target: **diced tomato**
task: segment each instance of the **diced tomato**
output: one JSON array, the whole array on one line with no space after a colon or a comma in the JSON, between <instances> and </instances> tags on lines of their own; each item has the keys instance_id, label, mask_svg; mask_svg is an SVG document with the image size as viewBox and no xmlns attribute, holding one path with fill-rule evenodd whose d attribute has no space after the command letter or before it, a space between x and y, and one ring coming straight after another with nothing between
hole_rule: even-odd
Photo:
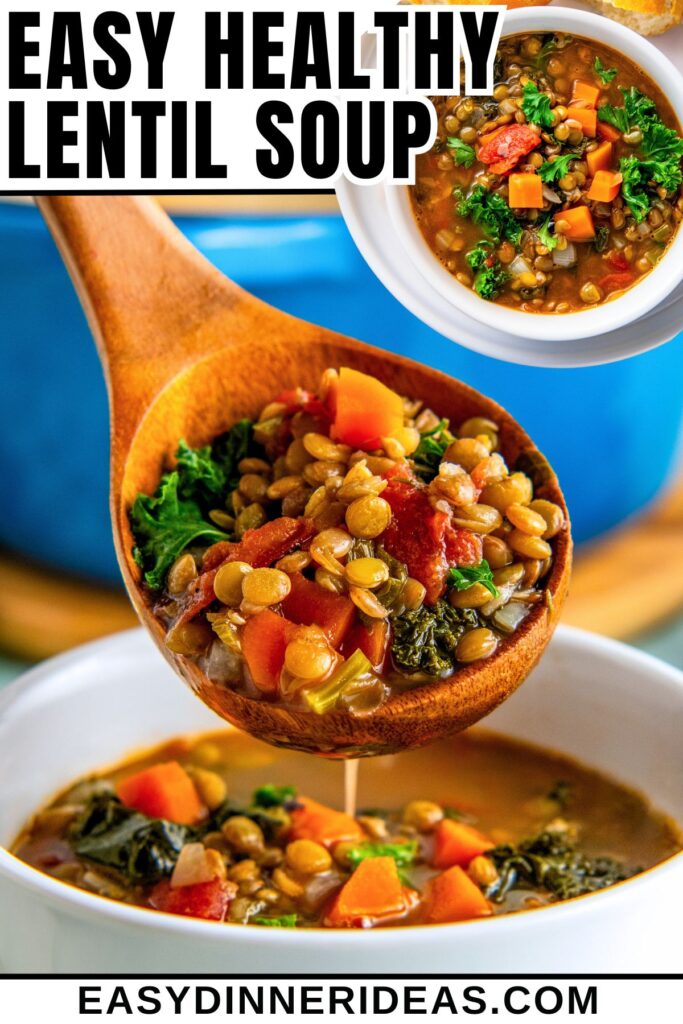
<instances>
[{"instance_id":1,"label":"diced tomato","mask_svg":"<svg viewBox=\"0 0 683 1024\"><path fill-rule=\"evenodd\" d=\"M291 591L282 604L283 612L290 621L299 625L317 625L323 630L332 646L338 649L356 617L355 607L349 598L326 590L317 583L307 579L300 573L293 573L291 577Z\"/></svg>"},{"instance_id":2,"label":"diced tomato","mask_svg":"<svg viewBox=\"0 0 683 1024\"><path fill-rule=\"evenodd\" d=\"M599 282L599 287L604 291L608 293L628 288L636 280L635 275L631 272L621 272L606 275Z\"/></svg>"},{"instance_id":3,"label":"diced tomato","mask_svg":"<svg viewBox=\"0 0 683 1024\"><path fill-rule=\"evenodd\" d=\"M470 826L460 822L444 818L438 825L434 834L435 843L433 861L435 867L443 869L457 865L463 867L467 867L472 859L493 848L494 844L486 837Z\"/></svg>"},{"instance_id":4,"label":"diced tomato","mask_svg":"<svg viewBox=\"0 0 683 1024\"><path fill-rule=\"evenodd\" d=\"M622 252L617 250L612 250L608 257L608 261L614 270L622 272L629 270L630 264Z\"/></svg>"},{"instance_id":5,"label":"diced tomato","mask_svg":"<svg viewBox=\"0 0 683 1024\"><path fill-rule=\"evenodd\" d=\"M248 618L242 634L242 651L254 683L261 691L272 694L277 693L288 641L296 627L286 619L269 609L264 610Z\"/></svg>"},{"instance_id":6,"label":"diced tomato","mask_svg":"<svg viewBox=\"0 0 683 1024\"><path fill-rule=\"evenodd\" d=\"M483 555L483 544L482 537L467 530L454 527L448 522L445 531L446 557L449 565L461 567L480 565Z\"/></svg>"},{"instance_id":7,"label":"diced tomato","mask_svg":"<svg viewBox=\"0 0 683 1024\"><path fill-rule=\"evenodd\" d=\"M177 624L182 624L192 619L215 600L214 580L217 569L223 564L233 561L244 561L256 568L269 566L296 547L306 543L315 535L316 529L312 520L301 517L297 519L283 516L265 524L257 529L247 530L240 542L220 542L207 549L204 556L202 572L188 590L184 608L177 620Z\"/></svg>"},{"instance_id":8,"label":"diced tomato","mask_svg":"<svg viewBox=\"0 0 683 1024\"><path fill-rule=\"evenodd\" d=\"M340 841L360 842L365 838L362 828L353 817L305 797L298 797L296 807L290 812L291 824L289 831L289 839L309 839L327 846L331 846Z\"/></svg>"},{"instance_id":9,"label":"diced tomato","mask_svg":"<svg viewBox=\"0 0 683 1024\"><path fill-rule=\"evenodd\" d=\"M391 628L386 620L375 620L368 628L363 621L357 620L351 628L344 641L342 653L348 658L355 650L360 650L366 655L374 671L381 672L385 664L391 635Z\"/></svg>"},{"instance_id":10,"label":"diced tomato","mask_svg":"<svg viewBox=\"0 0 683 1024\"><path fill-rule=\"evenodd\" d=\"M596 127L597 136L605 141L614 142L618 141L621 137L620 132L614 127L606 122L598 121Z\"/></svg>"},{"instance_id":11,"label":"diced tomato","mask_svg":"<svg viewBox=\"0 0 683 1024\"><path fill-rule=\"evenodd\" d=\"M382 495L392 508L392 520L380 540L389 553L407 566L409 574L420 581L426 588L426 602L434 605L445 589L445 581L449 566L446 556L444 535L448 517L445 513L436 512L431 506L425 490L397 480L391 480Z\"/></svg>"},{"instance_id":12,"label":"diced tomato","mask_svg":"<svg viewBox=\"0 0 683 1024\"><path fill-rule=\"evenodd\" d=\"M540 135L534 132L528 125L508 125L494 132L488 137L484 138L478 152L478 159L483 163L488 165L492 173L502 175L509 173L517 165L521 158L529 153L541 144Z\"/></svg>"},{"instance_id":13,"label":"diced tomato","mask_svg":"<svg viewBox=\"0 0 683 1024\"><path fill-rule=\"evenodd\" d=\"M382 437L390 436L403 426L403 403L401 397L376 378L347 367L341 367L334 395L335 410L332 436L338 441L367 451L380 447Z\"/></svg>"},{"instance_id":14,"label":"diced tomato","mask_svg":"<svg viewBox=\"0 0 683 1024\"><path fill-rule=\"evenodd\" d=\"M176 760L157 764L120 780L116 787L117 795L124 805L134 809L151 818L157 818L188 825L196 824L203 816L206 810L200 800L191 778L182 766Z\"/></svg>"},{"instance_id":15,"label":"diced tomato","mask_svg":"<svg viewBox=\"0 0 683 1024\"><path fill-rule=\"evenodd\" d=\"M215 879L211 881L178 888L171 888L170 882L164 879L153 888L148 897L149 905L157 910L173 914L215 921L224 921L232 899L237 891L236 885L229 881Z\"/></svg>"},{"instance_id":16,"label":"diced tomato","mask_svg":"<svg viewBox=\"0 0 683 1024\"><path fill-rule=\"evenodd\" d=\"M424 922L429 923L445 923L469 920L492 915L492 907L479 888L460 867L454 866L428 882L423 899L424 909Z\"/></svg>"}]
</instances>

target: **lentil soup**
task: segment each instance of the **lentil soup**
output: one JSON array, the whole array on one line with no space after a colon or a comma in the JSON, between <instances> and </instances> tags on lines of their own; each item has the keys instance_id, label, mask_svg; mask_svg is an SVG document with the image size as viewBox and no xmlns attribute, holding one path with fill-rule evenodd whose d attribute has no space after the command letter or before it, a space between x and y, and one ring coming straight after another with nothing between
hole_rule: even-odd
<instances>
[{"instance_id":1,"label":"lentil soup","mask_svg":"<svg viewBox=\"0 0 683 1024\"><path fill-rule=\"evenodd\" d=\"M175 465L165 473L154 496L139 495L130 512L137 559L170 650L195 660L209 679L256 700L277 701L317 715L337 709L356 715L370 714L397 692L454 675L461 667L502 652L524 620L544 602L556 541L568 528L564 509L533 490L534 467L524 464L508 467L499 449L498 425L477 415L454 425L412 399L399 396L373 377L344 368L326 371L316 394L297 388L274 395L255 422L242 420L204 449L192 449L180 440Z\"/></svg>"},{"instance_id":2,"label":"lentil soup","mask_svg":"<svg viewBox=\"0 0 683 1024\"><path fill-rule=\"evenodd\" d=\"M432 150L417 157L415 186L411 188L413 210L426 241L443 266L462 284L484 299L522 311L558 314L578 311L613 299L644 278L666 253L683 217L682 174L683 140L678 120L666 97L650 78L628 58L597 42L560 33L523 33L502 39L495 64L495 87L492 97L434 97L439 129Z\"/></svg>"},{"instance_id":3,"label":"lentil soup","mask_svg":"<svg viewBox=\"0 0 683 1024\"><path fill-rule=\"evenodd\" d=\"M533 909L607 887L665 859L682 848L675 824L649 807L639 795L563 757L476 730L417 752L365 761L360 781L364 807L354 818L333 808L341 786L340 765L317 762L313 784L310 757L270 747L234 730L174 741L99 775L79 780L33 818L12 847L18 857L54 878L105 897L161 911L216 921L275 927L372 927L386 925L449 923Z\"/></svg>"}]
</instances>

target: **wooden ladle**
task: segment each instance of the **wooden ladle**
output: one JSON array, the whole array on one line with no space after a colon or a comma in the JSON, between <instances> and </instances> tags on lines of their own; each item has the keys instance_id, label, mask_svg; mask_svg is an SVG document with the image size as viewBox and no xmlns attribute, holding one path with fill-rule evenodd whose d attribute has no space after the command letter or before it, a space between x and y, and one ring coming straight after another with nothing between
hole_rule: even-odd
<instances>
[{"instance_id":1,"label":"wooden ladle","mask_svg":"<svg viewBox=\"0 0 683 1024\"><path fill-rule=\"evenodd\" d=\"M238 288L195 250L151 199L131 197L55 196L37 200L69 269L94 334L107 377L111 412L111 510L117 554L126 585L139 617L169 662L204 702L228 721L270 743L335 757L358 757L414 747L466 728L490 712L520 685L541 655L552 634L568 586L572 545L568 529L556 537L554 563L547 585L548 603L537 605L514 634L501 643L494 657L465 666L449 679L420 686L394 697L368 718L340 711L321 716L242 696L225 686L209 680L191 659L171 653L164 643L164 627L155 617L132 555L133 542L128 513L137 492L153 492L181 437L194 446L206 444L242 416L253 416L283 388L299 385L314 389L324 368L347 365L376 376L396 391L422 400L455 423L479 414L499 423L501 451L510 466L523 468L535 478L536 494L566 507L555 475L520 426L496 403L447 375L280 312Z\"/></svg>"}]
</instances>

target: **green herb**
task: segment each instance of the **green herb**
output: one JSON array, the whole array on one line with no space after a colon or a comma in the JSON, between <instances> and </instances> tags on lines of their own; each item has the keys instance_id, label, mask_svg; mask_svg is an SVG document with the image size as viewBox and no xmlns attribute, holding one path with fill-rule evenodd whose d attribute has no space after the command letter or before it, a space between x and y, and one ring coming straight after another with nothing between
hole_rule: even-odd
<instances>
[{"instance_id":1,"label":"green herb","mask_svg":"<svg viewBox=\"0 0 683 1024\"><path fill-rule=\"evenodd\" d=\"M459 591L467 590L476 583L480 583L495 597L499 597L499 592L494 583L492 571L487 561L483 558L478 566L461 568L455 567L450 568L447 578L447 584Z\"/></svg>"},{"instance_id":2,"label":"green herb","mask_svg":"<svg viewBox=\"0 0 683 1024\"><path fill-rule=\"evenodd\" d=\"M195 838L195 831L186 826L160 819L153 819L124 806L117 797L111 794L99 795L94 797L70 827L67 838L70 845L76 855L117 871L131 884L148 884L172 873L183 845Z\"/></svg>"},{"instance_id":3,"label":"green herb","mask_svg":"<svg viewBox=\"0 0 683 1024\"><path fill-rule=\"evenodd\" d=\"M296 788L291 785L284 785L280 786L273 784L264 784L256 789L253 794L252 801L256 807L268 808L281 806L296 798Z\"/></svg>"},{"instance_id":4,"label":"green herb","mask_svg":"<svg viewBox=\"0 0 683 1024\"><path fill-rule=\"evenodd\" d=\"M615 68L605 68L599 56L596 56L594 63L594 70L599 77L603 85L609 85L618 74L618 70Z\"/></svg>"},{"instance_id":5,"label":"green herb","mask_svg":"<svg viewBox=\"0 0 683 1024\"><path fill-rule=\"evenodd\" d=\"M451 152L455 163L466 168L470 168L475 160L476 154L474 148L456 137L447 137L447 145Z\"/></svg>"},{"instance_id":6,"label":"green herb","mask_svg":"<svg viewBox=\"0 0 683 1024\"><path fill-rule=\"evenodd\" d=\"M497 193L487 191L482 185L478 185L458 204L458 215L465 217L470 217L494 242L498 242L505 237L515 245L519 244L522 234L522 227L503 198Z\"/></svg>"},{"instance_id":7,"label":"green herb","mask_svg":"<svg viewBox=\"0 0 683 1024\"><path fill-rule=\"evenodd\" d=\"M569 170L569 164L577 157L572 153L567 153L557 157L554 161L546 160L538 170L538 173L544 183L551 183L565 176Z\"/></svg>"},{"instance_id":8,"label":"green herb","mask_svg":"<svg viewBox=\"0 0 683 1024\"><path fill-rule=\"evenodd\" d=\"M558 245L557 237L551 231L551 227L554 223L552 216L550 214L543 222L537 230L537 237L540 244L545 246L549 251L553 251Z\"/></svg>"},{"instance_id":9,"label":"green herb","mask_svg":"<svg viewBox=\"0 0 683 1024\"><path fill-rule=\"evenodd\" d=\"M597 252L602 253L608 248L610 237L610 229L605 225L598 225L596 228L596 234L593 243L593 247Z\"/></svg>"},{"instance_id":10,"label":"green herb","mask_svg":"<svg viewBox=\"0 0 683 1024\"><path fill-rule=\"evenodd\" d=\"M415 472L423 481L428 482L437 475L441 460L446 450L454 438L448 429L448 420L442 419L437 426L430 430L422 433L420 442L412 457Z\"/></svg>"},{"instance_id":11,"label":"green herb","mask_svg":"<svg viewBox=\"0 0 683 1024\"><path fill-rule=\"evenodd\" d=\"M298 919L297 914L288 914L277 917L273 917L257 916L252 919L254 924L265 927L286 928L296 928Z\"/></svg>"},{"instance_id":12,"label":"green herb","mask_svg":"<svg viewBox=\"0 0 683 1024\"><path fill-rule=\"evenodd\" d=\"M196 501L179 496L180 477L177 470L164 475L154 496L138 495L129 514L136 545L133 552L136 563L143 569L145 582L154 590L162 588L167 571L176 559L192 542L200 540L207 544L228 539L228 535L204 518Z\"/></svg>"},{"instance_id":13,"label":"green herb","mask_svg":"<svg viewBox=\"0 0 683 1024\"><path fill-rule=\"evenodd\" d=\"M628 205L635 220L639 222L643 220L651 206L651 198L649 192L658 186L662 186L668 191L674 191L681 183L682 178L679 159L678 163L671 161L640 160L635 155L620 159L620 170L623 177L621 192L624 201Z\"/></svg>"},{"instance_id":14,"label":"green herb","mask_svg":"<svg viewBox=\"0 0 683 1024\"><path fill-rule=\"evenodd\" d=\"M627 132L632 126L642 127L650 119L656 116L656 106L653 100L634 87L627 89L621 88L624 104L621 108L606 104L598 108L598 119L611 125L623 134Z\"/></svg>"},{"instance_id":15,"label":"green herb","mask_svg":"<svg viewBox=\"0 0 683 1024\"><path fill-rule=\"evenodd\" d=\"M476 611L472 609L456 609L442 599L432 607L423 605L418 609L404 612L392 620L393 636L391 651L394 662L398 668L408 672L421 671L433 676L443 676L453 671L456 666L455 652L460 638L466 629L481 625Z\"/></svg>"},{"instance_id":16,"label":"green herb","mask_svg":"<svg viewBox=\"0 0 683 1024\"><path fill-rule=\"evenodd\" d=\"M673 129L666 126L658 119L652 119L642 124L643 140L640 147L648 160L669 165L669 172L678 176L680 185L680 162L683 155L683 138Z\"/></svg>"},{"instance_id":17,"label":"green herb","mask_svg":"<svg viewBox=\"0 0 683 1024\"><path fill-rule=\"evenodd\" d=\"M364 842L348 849L345 856L354 870L359 864L368 859L379 857L391 857L395 862L398 868L404 868L409 866L413 863L418 852L418 844L416 840L399 843Z\"/></svg>"},{"instance_id":18,"label":"green herb","mask_svg":"<svg viewBox=\"0 0 683 1024\"><path fill-rule=\"evenodd\" d=\"M474 289L483 299L493 299L497 296L501 288L508 279L508 275L498 260L490 251L491 242L482 241L465 255L466 261L475 273L474 284Z\"/></svg>"},{"instance_id":19,"label":"green herb","mask_svg":"<svg viewBox=\"0 0 683 1024\"><path fill-rule=\"evenodd\" d=\"M381 603L391 613L401 602L404 588L409 576L407 566L388 553L383 547L378 546L374 556L384 561L389 570L389 578L374 592ZM376 620L367 620L366 625L371 626Z\"/></svg>"},{"instance_id":20,"label":"green herb","mask_svg":"<svg viewBox=\"0 0 683 1024\"><path fill-rule=\"evenodd\" d=\"M491 258L492 252L492 243L488 241L482 240L472 249L467 252L465 257L466 261L472 270L476 272L484 266L487 260Z\"/></svg>"},{"instance_id":21,"label":"green herb","mask_svg":"<svg viewBox=\"0 0 683 1024\"><path fill-rule=\"evenodd\" d=\"M555 123L555 117L552 111L550 98L547 94L540 91L534 82L530 81L524 87L521 108L528 122L538 125L543 128L551 128Z\"/></svg>"},{"instance_id":22,"label":"green herb","mask_svg":"<svg viewBox=\"0 0 683 1024\"><path fill-rule=\"evenodd\" d=\"M563 832L548 829L534 837L523 841L516 845L500 845L484 854L492 860L499 872L499 877L487 891L487 897L501 903L508 891L516 889L542 889L561 900L600 890L626 879L637 873L641 869L630 870L610 857L590 857L577 850L575 841Z\"/></svg>"},{"instance_id":23,"label":"green herb","mask_svg":"<svg viewBox=\"0 0 683 1024\"><path fill-rule=\"evenodd\" d=\"M561 50L571 43L573 37L569 36L563 36L561 40L555 33L545 33L542 38L542 45L538 53L533 60L534 66L538 69L544 69L548 58L555 49Z\"/></svg>"},{"instance_id":24,"label":"green herb","mask_svg":"<svg viewBox=\"0 0 683 1024\"><path fill-rule=\"evenodd\" d=\"M357 650L346 659L326 682L319 686L303 690L303 697L309 708L317 714L324 714L335 706L345 688L357 678L370 672L372 667L368 659L362 651Z\"/></svg>"}]
</instances>

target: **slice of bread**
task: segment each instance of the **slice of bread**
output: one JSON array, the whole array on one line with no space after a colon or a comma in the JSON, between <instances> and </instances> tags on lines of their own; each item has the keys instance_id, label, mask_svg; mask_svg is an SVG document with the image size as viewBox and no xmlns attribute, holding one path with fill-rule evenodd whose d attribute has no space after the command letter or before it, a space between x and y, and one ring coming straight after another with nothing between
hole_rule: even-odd
<instances>
[{"instance_id":1,"label":"slice of bread","mask_svg":"<svg viewBox=\"0 0 683 1024\"><path fill-rule=\"evenodd\" d=\"M645 36L660 34L679 24L683 18L683 0L585 0L588 4L600 13L610 17Z\"/></svg>"}]
</instances>

